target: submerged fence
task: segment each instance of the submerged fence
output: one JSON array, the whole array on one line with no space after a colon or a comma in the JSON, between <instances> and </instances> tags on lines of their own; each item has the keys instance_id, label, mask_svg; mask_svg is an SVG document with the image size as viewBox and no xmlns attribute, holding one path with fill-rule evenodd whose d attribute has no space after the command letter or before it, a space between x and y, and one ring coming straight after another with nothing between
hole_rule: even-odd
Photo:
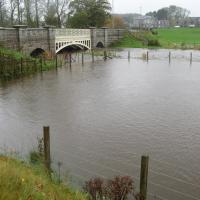
<instances>
[{"instance_id":1,"label":"submerged fence","mask_svg":"<svg viewBox=\"0 0 200 200\"><path fill-rule=\"evenodd\" d=\"M118 59L126 59L130 61L134 59L139 59L148 62L152 60L158 60L167 61L170 65L174 61L178 60L181 61L187 61L191 66L193 62L200 62L200 53L197 51L186 51L168 50L170 51L164 50L147 50L143 49L139 50L128 50L100 49L96 49L91 51L71 53L64 53L61 55L56 55L54 58L48 59L44 57L36 58L37 59L26 57L28 58L19 58L11 57L0 52L0 79L13 79L25 76L26 75L33 74L37 72L40 72L68 64L70 68L76 63L81 64L83 67L85 63L91 62L95 63L94 62L102 60L106 61L107 60L115 58Z\"/></svg>"}]
</instances>

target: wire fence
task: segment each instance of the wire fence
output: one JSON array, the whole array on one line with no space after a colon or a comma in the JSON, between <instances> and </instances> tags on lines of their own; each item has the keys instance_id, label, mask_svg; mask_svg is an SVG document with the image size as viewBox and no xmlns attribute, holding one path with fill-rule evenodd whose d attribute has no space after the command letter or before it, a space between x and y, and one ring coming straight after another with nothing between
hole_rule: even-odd
<instances>
[{"instance_id":1,"label":"wire fence","mask_svg":"<svg viewBox=\"0 0 200 200\"><path fill-rule=\"evenodd\" d=\"M68 144L66 149L62 149L61 142L58 146L56 143L55 137L51 136L51 164L52 168L56 171L63 180L68 182L74 186L81 189L87 180L96 177L107 179L116 176L130 176L134 181L137 189L139 192L140 175L140 171L141 167L140 162L140 156L134 153L128 152L123 152L120 156L120 153L113 153L113 156L97 151L90 151L87 147L77 146L73 144ZM187 181L184 177L180 178L180 177L173 176L164 172L166 166L170 168L173 171L179 172L180 170L189 172L191 170L180 166L179 168L173 164L160 160L156 159L150 157L149 167L148 186L148 196L147 200L193 200L199 200L200 194L200 186L198 183ZM0 152L1 152L5 155L13 156L22 159L19 152L6 146L0 148ZM122 158L124 153L127 157L130 156L129 160L124 162ZM162 168L152 167L157 165L156 163L162 164L164 167Z\"/></svg>"},{"instance_id":2,"label":"wire fence","mask_svg":"<svg viewBox=\"0 0 200 200\"><path fill-rule=\"evenodd\" d=\"M122 161L120 157L112 157L98 152L90 151L86 148L70 144L68 147L72 151L66 151L62 149L58 146L54 145L52 151L55 157L60 154L62 161L63 169L69 169L69 173L71 178L70 182L75 185L78 183L80 188L87 180L94 177L107 178L119 175L124 176L131 176L137 185L140 181L140 155L134 154L130 157L136 162L132 163ZM168 167L171 167L173 171L182 170L190 170L183 167L177 167L172 164L159 160L150 158L150 162L148 182L148 199L172 200L176 200L180 199L185 200L199 200L200 192L200 185L188 181L183 178L178 177L167 174L166 173L151 167L151 162L155 162L164 164L164 165L168 164ZM55 166L56 161L54 161L54 168ZM111 162L107 162L108 159ZM133 170L136 169L136 171Z\"/></svg>"},{"instance_id":3,"label":"wire fence","mask_svg":"<svg viewBox=\"0 0 200 200\"><path fill-rule=\"evenodd\" d=\"M71 54L70 58L67 58L65 64L69 64L71 68L74 64L81 64L83 65L87 63L93 62L103 61L113 59L118 59L131 61L132 60L141 60L146 62L155 61L155 60L160 61L165 61L169 63L170 64L177 61L182 62L188 62L189 66L196 62L200 62L200 55L199 51L195 50L169 50L161 49L157 50L151 49L153 50L145 49L97 49L93 50L84 52L78 52Z\"/></svg>"},{"instance_id":4,"label":"wire fence","mask_svg":"<svg viewBox=\"0 0 200 200\"><path fill-rule=\"evenodd\" d=\"M134 153L128 152L123 152L123 154L131 157L128 161L124 161L123 155L119 155L117 156L113 154L113 156L107 155L101 152L95 151L90 151L87 147L77 146L72 144L68 144L67 148L62 149L63 145L61 140L57 137L51 136L51 164L53 169L60 174L59 176L64 180L62 181L67 181L75 187L82 188L85 182L92 178L97 177L101 178L106 179L116 176L130 176L134 181L138 191L140 180L140 171L141 167L140 162L140 156ZM173 171L185 171L190 172L190 169L185 168L181 166L177 166L173 164L160 160L156 159L150 157L149 169L148 184L148 200L194 200L199 200L200 194L200 184L187 181L183 176L182 178L170 175L165 172L165 168L158 169L152 166L152 162L155 167L158 163L168 167ZM19 152L6 146L0 148L0 152L6 155L17 157L21 157L19 156Z\"/></svg>"}]
</instances>

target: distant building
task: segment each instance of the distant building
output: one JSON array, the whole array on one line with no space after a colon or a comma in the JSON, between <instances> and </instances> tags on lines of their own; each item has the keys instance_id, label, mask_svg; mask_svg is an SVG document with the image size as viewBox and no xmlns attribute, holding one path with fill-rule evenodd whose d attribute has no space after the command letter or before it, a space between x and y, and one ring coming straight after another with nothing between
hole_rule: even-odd
<instances>
[{"instance_id":1,"label":"distant building","mask_svg":"<svg viewBox=\"0 0 200 200\"><path fill-rule=\"evenodd\" d=\"M200 17L190 17L188 21L189 21L188 24L189 27L192 25L196 27L200 27Z\"/></svg>"},{"instance_id":2,"label":"distant building","mask_svg":"<svg viewBox=\"0 0 200 200\"><path fill-rule=\"evenodd\" d=\"M150 16L140 16L138 17L133 19L133 25L132 23L133 28L145 28L150 29L148 28L153 28L157 27L157 21L154 17Z\"/></svg>"},{"instance_id":3,"label":"distant building","mask_svg":"<svg viewBox=\"0 0 200 200\"><path fill-rule=\"evenodd\" d=\"M169 20L158 20L157 23L157 27L160 28L165 28L170 27L170 25Z\"/></svg>"}]
</instances>

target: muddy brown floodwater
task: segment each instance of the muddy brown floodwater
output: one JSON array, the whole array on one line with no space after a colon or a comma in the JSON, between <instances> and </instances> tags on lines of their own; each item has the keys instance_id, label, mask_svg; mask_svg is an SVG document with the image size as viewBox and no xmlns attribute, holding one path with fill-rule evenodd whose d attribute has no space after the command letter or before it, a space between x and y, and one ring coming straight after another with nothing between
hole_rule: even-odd
<instances>
[{"instance_id":1,"label":"muddy brown floodwater","mask_svg":"<svg viewBox=\"0 0 200 200\"><path fill-rule=\"evenodd\" d=\"M135 183L138 189L140 170L140 156L147 153L150 157L148 193L149 200L158 199L165 200L200 200L200 51L193 52L193 62L190 66L190 51L172 51L172 59L170 65L167 58L168 50L149 51L150 61L141 60L142 54L145 50L132 49L130 62L127 58L128 54L126 50L116 53L120 57L105 61L99 58L94 64L89 56L83 67L79 62L73 63L71 69L66 65L59 69L46 72L6 84L0 85L0 143L1 149L14 149L22 154L26 154L37 145L37 137L42 137L42 127L48 124L51 128L51 144L52 166L57 169L57 162L62 162L61 170L63 177L67 174L69 180L75 185L79 185L89 178L98 176L105 177L111 177L115 175L129 175L134 177Z\"/></svg>"}]
</instances>

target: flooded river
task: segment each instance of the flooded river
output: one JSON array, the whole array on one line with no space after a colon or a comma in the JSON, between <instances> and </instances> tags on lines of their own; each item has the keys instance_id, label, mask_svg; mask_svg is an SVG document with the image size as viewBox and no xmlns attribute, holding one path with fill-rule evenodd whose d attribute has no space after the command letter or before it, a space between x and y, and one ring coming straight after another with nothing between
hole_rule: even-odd
<instances>
[{"instance_id":1,"label":"flooded river","mask_svg":"<svg viewBox=\"0 0 200 200\"><path fill-rule=\"evenodd\" d=\"M133 176L137 189L139 181L141 156L146 154L150 156L148 195L149 200L200 200L200 194L200 60L200 52L193 52L193 63L190 65L190 51L172 51L172 60L169 64L168 51L163 50L155 51L149 51L150 62L141 59L142 53L147 51L132 49L131 54L131 60L127 60L128 50L116 53L119 57L105 61L99 58L93 64L90 57L86 60L84 66L77 62L72 64L71 70L68 64L59 69L46 72L6 84L0 86L0 143L1 149L13 148L24 155L37 145L37 137L42 137L42 127L48 124L51 128L51 145L52 165L56 170L58 161L62 163L61 169L63 177L67 176L70 181L77 185L92 177L111 177L115 175L128 175ZM74 59L78 60L75 54Z\"/></svg>"}]
</instances>

